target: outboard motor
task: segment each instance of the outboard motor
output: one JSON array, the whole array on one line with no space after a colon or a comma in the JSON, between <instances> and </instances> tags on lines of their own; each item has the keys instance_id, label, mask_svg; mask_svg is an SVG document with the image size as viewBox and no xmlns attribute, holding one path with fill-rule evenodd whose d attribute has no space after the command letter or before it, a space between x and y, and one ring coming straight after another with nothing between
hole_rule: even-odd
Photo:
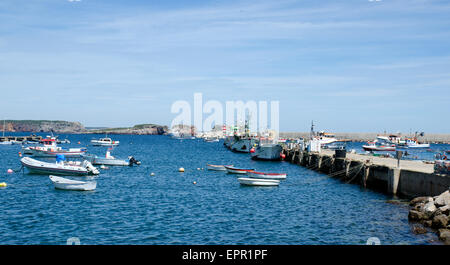
<instances>
[{"instance_id":1,"label":"outboard motor","mask_svg":"<svg viewBox=\"0 0 450 265\"><path fill-rule=\"evenodd\" d=\"M86 160L84 160L82 164L82 166L86 168L91 174L98 175L100 173L98 169L91 164L92 163Z\"/></svg>"},{"instance_id":2,"label":"outboard motor","mask_svg":"<svg viewBox=\"0 0 450 265\"><path fill-rule=\"evenodd\" d=\"M132 156L130 156L129 159L129 166L133 166L133 164L140 165L141 163L141 162L137 160Z\"/></svg>"}]
</instances>

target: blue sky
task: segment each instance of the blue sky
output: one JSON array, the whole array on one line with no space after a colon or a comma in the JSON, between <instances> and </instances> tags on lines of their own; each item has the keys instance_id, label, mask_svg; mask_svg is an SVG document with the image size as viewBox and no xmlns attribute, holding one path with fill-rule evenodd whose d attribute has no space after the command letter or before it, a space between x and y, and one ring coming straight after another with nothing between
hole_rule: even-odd
<instances>
[{"instance_id":1,"label":"blue sky","mask_svg":"<svg viewBox=\"0 0 450 265\"><path fill-rule=\"evenodd\" d=\"M431 133L450 133L448 118L450 95L450 1L392 0L373 1L365 0L331 1L109 1L91 0L72 1L62 0L1 0L0 5L0 66L1 118L14 119L51 119L79 121L88 126L129 126L140 123L156 123L169 125L175 114L170 113L171 104L178 99L193 102L193 92L202 92L205 100L280 100L280 131L308 131L311 120L315 120L318 129L340 132L424 131Z\"/></svg>"}]
</instances>

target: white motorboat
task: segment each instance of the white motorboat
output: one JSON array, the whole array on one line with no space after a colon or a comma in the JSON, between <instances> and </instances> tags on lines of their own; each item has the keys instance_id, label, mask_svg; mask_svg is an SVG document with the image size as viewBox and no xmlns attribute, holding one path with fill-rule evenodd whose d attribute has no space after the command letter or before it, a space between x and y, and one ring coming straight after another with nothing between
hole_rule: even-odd
<instances>
[{"instance_id":1,"label":"white motorboat","mask_svg":"<svg viewBox=\"0 0 450 265\"><path fill-rule=\"evenodd\" d=\"M285 173L274 173L260 172L252 171L248 173L250 178L263 179L275 179L279 180L286 179L287 174Z\"/></svg>"},{"instance_id":2,"label":"white motorboat","mask_svg":"<svg viewBox=\"0 0 450 265\"><path fill-rule=\"evenodd\" d=\"M41 161L28 157L24 157L20 160L22 165L28 169L30 173L39 174L44 174L67 175L80 175L78 176L94 174L95 175L99 174L98 169L93 166L90 162L85 160L81 162L82 161L73 161L69 162L59 161L53 163Z\"/></svg>"},{"instance_id":3,"label":"white motorboat","mask_svg":"<svg viewBox=\"0 0 450 265\"><path fill-rule=\"evenodd\" d=\"M119 145L120 141L115 141L110 138L104 137L106 138L101 138L97 140L95 139L91 140L91 144L94 146L115 146Z\"/></svg>"},{"instance_id":4,"label":"white motorboat","mask_svg":"<svg viewBox=\"0 0 450 265\"><path fill-rule=\"evenodd\" d=\"M118 166L128 166L130 163L131 162L119 159L118 159L111 155L109 149L106 153L105 157L100 157L93 155L83 155L83 158L87 159L89 161L94 165L99 165Z\"/></svg>"},{"instance_id":5,"label":"white motorboat","mask_svg":"<svg viewBox=\"0 0 450 265\"><path fill-rule=\"evenodd\" d=\"M234 165L217 165L207 164L206 166L208 170L221 171L227 171L226 166L232 167Z\"/></svg>"},{"instance_id":6,"label":"white motorboat","mask_svg":"<svg viewBox=\"0 0 450 265\"><path fill-rule=\"evenodd\" d=\"M74 148L64 149L58 146L57 145L55 137L48 137L40 142L44 145L36 146L22 147L22 153L38 157L55 157L58 155L63 155L66 157L79 157L83 154L88 150L85 148Z\"/></svg>"},{"instance_id":7,"label":"white motorboat","mask_svg":"<svg viewBox=\"0 0 450 265\"><path fill-rule=\"evenodd\" d=\"M219 139L217 138L213 138L215 137L211 138L208 137L204 139L206 143L207 142L210 142L208 143L215 142L219 142Z\"/></svg>"},{"instance_id":8,"label":"white motorboat","mask_svg":"<svg viewBox=\"0 0 450 265\"><path fill-rule=\"evenodd\" d=\"M244 168L238 168L231 166L224 166L226 169L228 173L235 174L246 174L251 171L254 171L254 169Z\"/></svg>"},{"instance_id":9,"label":"white motorboat","mask_svg":"<svg viewBox=\"0 0 450 265\"><path fill-rule=\"evenodd\" d=\"M52 182L53 182L55 189L69 190L84 191L91 191L96 189L96 185L97 185L96 181L85 181L73 180L56 176L50 175L49 177Z\"/></svg>"},{"instance_id":10,"label":"white motorboat","mask_svg":"<svg viewBox=\"0 0 450 265\"><path fill-rule=\"evenodd\" d=\"M336 150L345 149L347 140L338 140L335 136L335 135L331 133L327 133L321 130L316 138L319 140L321 148L321 149L325 149Z\"/></svg>"},{"instance_id":11,"label":"white motorboat","mask_svg":"<svg viewBox=\"0 0 450 265\"><path fill-rule=\"evenodd\" d=\"M406 139L405 143L407 148L430 148L430 144L419 143L416 138L412 138L414 139Z\"/></svg>"},{"instance_id":12,"label":"white motorboat","mask_svg":"<svg viewBox=\"0 0 450 265\"><path fill-rule=\"evenodd\" d=\"M241 185L254 186L277 186L281 183L280 182L279 180L267 179L246 178L238 178L238 180Z\"/></svg>"},{"instance_id":13,"label":"white motorboat","mask_svg":"<svg viewBox=\"0 0 450 265\"><path fill-rule=\"evenodd\" d=\"M377 136L376 140L372 142L368 142L368 144L367 145L363 145L362 148L366 151L396 151L396 147L395 145L388 137L384 136Z\"/></svg>"}]
</instances>

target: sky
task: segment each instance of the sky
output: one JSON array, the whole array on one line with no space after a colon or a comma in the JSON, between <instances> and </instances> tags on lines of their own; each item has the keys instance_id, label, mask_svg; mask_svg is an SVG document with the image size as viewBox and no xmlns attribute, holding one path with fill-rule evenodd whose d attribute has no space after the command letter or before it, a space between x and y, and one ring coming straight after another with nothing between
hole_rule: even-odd
<instances>
[{"instance_id":1,"label":"sky","mask_svg":"<svg viewBox=\"0 0 450 265\"><path fill-rule=\"evenodd\" d=\"M176 115L170 111L173 103L179 99L193 103L195 92L203 93L203 100L218 100L224 104L229 100L280 101L280 131L308 131L313 119L317 129L338 132L403 132L450 133L449 113L450 103L450 1L397 0L293 1L226 1L48 0L1 0L0 8L0 119L40 119L78 121L87 126L121 127L144 123L169 124Z\"/></svg>"}]
</instances>

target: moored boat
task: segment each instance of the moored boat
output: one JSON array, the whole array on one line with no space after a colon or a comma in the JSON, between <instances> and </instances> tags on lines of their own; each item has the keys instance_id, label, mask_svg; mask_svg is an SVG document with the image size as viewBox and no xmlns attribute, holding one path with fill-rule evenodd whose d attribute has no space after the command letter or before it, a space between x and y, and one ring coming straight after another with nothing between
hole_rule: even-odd
<instances>
[{"instance_id":1,"label":"moored boat","mask_svg":"<svg viewBox=\"0 0 450 265\"><path fill-rule=\"evenodd\" d=\"M238 178L238 180L241 185L252 186L278 186L280 182L279 180L269 179L265 179L247 178Z\"/></svg>"},{"instance_id":2,"label":"moored boat","mask_svg":"<svg viewBox=\"0 0 450 265\"><path fill-rule=\"evenodd\" d=\"M248 173L250 178L269 179L278 179L276 180L286 179L287 174L285 173L272 173L262 172L252 171Z\"/></svg>"},{"instance_id":3,"label":"moored boat","mask_svg":"<svg viewBox=\"0 0 450 265\"><path fill-rule=\"evenodd\" d=\"M207 164L206 166L208 170L223 171L227 171L226 166L232 167L234 165L217 165Z\"/></svg>"},{"instance_id":4,"label":"moored boat","mask_svg":"<svg viewBox=\"0 0 450 265\"><path fill-rule=\"evenodd\" d=\"M56 176L50 175L49 177L53 184L56 190L57 189L67 190L86 191L91 191L96 189L96 181L85 181L73 180Z\"/></svg>"},{"instance_id":5,"label":"moored boat","mask_svg":"<svg viewBox=\"0 0 450 265\"><path fill-rule=\"evenodd\" d=\"M280 160L281 158L281 153L283 149L281 145L275 142L273 142L273 140L269 138L260 138L258 142L257 146L250 149L251 158L257 160Z\"/></svg>"},{"instance_id":6,"label":"moored boat","mask_svg":"<svg viewBox=\"0 0 450 265\"><path fill-rule=\"evenodd\" d=\"M106 138L95 139L91 140L91 144L94 146L115 146L119 145L120 141L115 141L110 138L104 137Z\"/></svg>"},{"instance_id":7,"label":"moored boat","mask_svg":"<svg viewBox=\"0 0 450 265\"><path fill-rule=\"evenodd\" d=\"M362 146L363 150L368 151L396 151L396 147L395 145L388 137L384 136L377 136L376 140L372 142L368 142L368 144Z\"/></svg>"},{"instance_id":8,"label":"moored boat","mask_svg":"<svg viewBox=\"0 0 450 265\"><path fill-rule=\"evenodd\" d=\"M28 169L30 173L39 174L69 175L75 175L82 176L91 174L95 175L99 173L98 169L93 166L90 162L85 160L82 162L70 162L58 161L55 163L46 162L37 160L29 157L24 157L20 160L22 165Z\"/></svg>"},{"instance_id":9,"label":"moored boat","mask_svg":"<svg viewBox=\"0 0 450 265\"><path fill-rule=\"evenodd\" d=\"M83 159L84 158L89 161L94 165L100 165L119 166L126 166L130 165L130 162L125 160L115 158L115 157L111 155L109 149L106 153L105 157L99 157L95 155L83 155Z\"/></svg>"},{"instance_id":10,"label":"moored boat","mask_svg":"<svg viewBox=\"0 0 450 265\"><path fill-rule=\"evenodd\" d=\"M83 154L88 150L85 148L74 148L64 149L56 145L56 137L48 137L40 142L44 145L36 146L22 147L22 153L38 157L55 157L58 155L63 155L66 157L79 157Z\"/></svg>"},{"instance_id":11,"label":"moored boat","mask_svg":"<svg viewBox=\"0 0 450 265\"><path fill-rule=\"evenodd\" d=\"M225 166L226 169L228 173L237 174L246 174L251 171L254 171L254 169L246 168L238 168L231 166Z\"/></svg>"}]
</instances>

